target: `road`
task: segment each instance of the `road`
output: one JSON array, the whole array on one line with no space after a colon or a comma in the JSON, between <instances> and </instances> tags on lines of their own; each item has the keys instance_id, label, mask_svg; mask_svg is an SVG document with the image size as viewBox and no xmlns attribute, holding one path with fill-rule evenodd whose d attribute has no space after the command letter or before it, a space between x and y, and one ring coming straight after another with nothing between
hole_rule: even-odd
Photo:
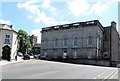
<instances>
[{"instance_id":1,"label":"road","mask_svg":"<svg viewBox=\"0 0 120 81\"><path fill-rule=\"evenodd\" d=\"M108 67L93 66L89 65L75 64L62 63L58 62L54 62L39 60L27 60L29 61L25 61L21 63L12 64L10 65L6 65L2 67L2 78L5 79L104 79L102 80L107 79L118 79L118 68Z\"/></svg>"}]
</instances>

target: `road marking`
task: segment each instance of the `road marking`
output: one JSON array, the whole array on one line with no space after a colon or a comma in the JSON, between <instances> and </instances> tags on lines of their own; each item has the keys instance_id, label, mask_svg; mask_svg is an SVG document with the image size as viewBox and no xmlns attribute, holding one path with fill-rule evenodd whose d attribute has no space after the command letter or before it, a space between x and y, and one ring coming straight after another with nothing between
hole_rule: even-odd
<instances>
[{"instance_id":1,"label":"road marking","mask_svg":"<svg viewBox=\"0 0 120 81\"><path fill-rule=\"evenodd\" d=\"M107 78L111 76L111 75L117 71L116 69L115 71L114 71L109 75L102 80L103 81L106 79L109 79Z\"/></svg>"},{"instance_id":2,"label":"road marking","mask_svg":"<svg viewBox=\"0 0 120 81\"><path fill-rule=\"evenodd\" d=\"M116 71L111 78L112 80L113 78L118 72L119 71L117 71Z\"/></svg>"},{"instance_id":3,"label":"road marking","mask_svg":"<svg viewBox=\"0 0 120 81\"><path fill-rule=\"evenodd\" d=\"M97 77L96 77L92 79L97 79L98 76L99 77L105 73L107 71L104 71L104 72L97 76Z\"/></svg>"},{"instance_id":4,"label":"road marking","mask_svg":"<svg viewBox=\"0 0 120 81\"><path fill-rule=\"evenodd\" d=\"M104 72L97 76L97 77L96 77L92 79L97 79L98 76L99 78L103 73L107 72L105 70Z\"/></svg>"}]
</instances>

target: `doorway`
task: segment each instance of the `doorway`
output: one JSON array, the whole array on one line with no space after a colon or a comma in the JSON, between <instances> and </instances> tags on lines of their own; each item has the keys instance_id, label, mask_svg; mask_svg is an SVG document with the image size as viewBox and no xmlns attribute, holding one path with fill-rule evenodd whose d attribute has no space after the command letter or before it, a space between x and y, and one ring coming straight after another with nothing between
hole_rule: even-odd
<instances>
[{"instance_id":1,"label":"doorway","mask_svg":"<svg viewBox=\"0 0 120 81\"><path fill-rule=\"evenodd\" d=\"M63 59L67 59L67 51L64 51L63 54Z\"/></svg>"},{"instance_id":2,"label":"doorway","mask_svg":"<svg viewBox=\"0 0 120 81\"><path fill-rule=\"evenodd\" d=\"M5 60L10 61L11 57L10 58L11 54L11 48L7 45L2 48L3 49L2 54L2 59Z\"/></svg>"}]
</instances>

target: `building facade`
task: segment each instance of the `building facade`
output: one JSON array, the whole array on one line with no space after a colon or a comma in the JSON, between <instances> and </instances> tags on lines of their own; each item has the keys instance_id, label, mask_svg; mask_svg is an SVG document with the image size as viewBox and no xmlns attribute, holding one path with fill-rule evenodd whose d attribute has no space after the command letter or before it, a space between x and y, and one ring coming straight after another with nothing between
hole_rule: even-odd
<instances>
[{"instance_id":1,"label":"building facade","mask_svg":"<svg viewBox=\"0 0 120 81\"><path fill-rule=\"evenodd\" d=\"M119 58L118 57L118 34L115 27L113 26L116 26L115 22L111 22L111 26L107 27L103 27L99 21L97 20L92 20L94 21L79 22L68 24L54 26L50 27L42 28L41 34L42 32L41 43L41 54L45 55L49 58L54 59L54 58L61 59L68 59L72 60L75 59L80 63L93 64L100 65L104 65L108 66L112 64L110 63L113 61L116 63L119 61L115 59ZM109 41L104 41L107 39L105 39L107 36L108 40ZM109 48L108 44L112 45ZM109 37L110 36L111 39L110 40ZM108 29L111 28L110 30ZM111 31L113 32L110 32ZM112 39L113 38L113 41ZM117 40L114 40L115 39Z\"/></svg>"},{"instance_id":2,"label":"building facade","mask_svg":"<svg viewBox=\"0 0 120 81\"><path fill-rule=\"evenodd\" d=\"M31 35L30 37L30 41L32 48L37 42L37 36Z\"/></svg>"},{"instance_id":3,"label":"building facade","mask_svg":"<svg viewBox=\"0 0 120 81\"><path fill-rule=\"evenodd\" d=\"M119 37L119 55L118 53L119 56L117 57L120 57L120 34ZM119 62L120 65L120 58L118 58Z\"/></svg>"},{"instance_id":4,"label":"building facade","mask_svg":"<svg viewBox=\"0 0 120 81\"><path fill-rule=\"evenodd\" d=\"M0 24L0 41L1 39L0 44L0 57L1 59L11 61L9 60L15 59L15 57L17 54L17 41L18 43L17 36L17 32L12 29L12 25L2 24Z\"/></svg>"},{"instance_id":5,"label":"building facade","mask_svg":"<svg viewBox=\"0 0 120 81\"><path fill-rule=\"evenodd\" d=\"M108 55L111 65L117 65L115 64L119 62L119 57L120 59L119 54L119 34L116 29L116 24L113 20L113 22L111 22L111 26L105 27L104 28L104 33L103 31L104 35L104 43L103 41L104 45L103 43L104 47L103 45L104 49L103 47L104 54L103 52L104 56L106 56L107 57Z\"/></svg>"},{"instance_id":6,"label":"building facade","mask_svg":"<svg viewBox=\"0 0 120 81\"><path fill-rule=\"evenodd\" d=\"M31 52L35 55L36 54L40 54L41 48L41 44L40 43L36 43L32 48Z\"/></svg>"}]
</instances>

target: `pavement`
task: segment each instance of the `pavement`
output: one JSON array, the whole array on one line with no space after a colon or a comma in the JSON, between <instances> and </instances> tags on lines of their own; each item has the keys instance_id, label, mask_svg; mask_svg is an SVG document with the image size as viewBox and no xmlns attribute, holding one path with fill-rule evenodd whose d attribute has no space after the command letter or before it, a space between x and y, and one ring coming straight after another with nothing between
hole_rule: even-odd
<instances>
[{"instance_id":1,"label":"pavement","mask_svg":"<svg viewBox=\"0 0 120 81\"><path fill-rule=\"evenodd\" d=\"M4 66L4 65L16 63L23 62L24 61L21 57L17 57L17 61L15 60L8 61L4 60L0 61L0 66Z\"/></svg>"}]
</instances>

